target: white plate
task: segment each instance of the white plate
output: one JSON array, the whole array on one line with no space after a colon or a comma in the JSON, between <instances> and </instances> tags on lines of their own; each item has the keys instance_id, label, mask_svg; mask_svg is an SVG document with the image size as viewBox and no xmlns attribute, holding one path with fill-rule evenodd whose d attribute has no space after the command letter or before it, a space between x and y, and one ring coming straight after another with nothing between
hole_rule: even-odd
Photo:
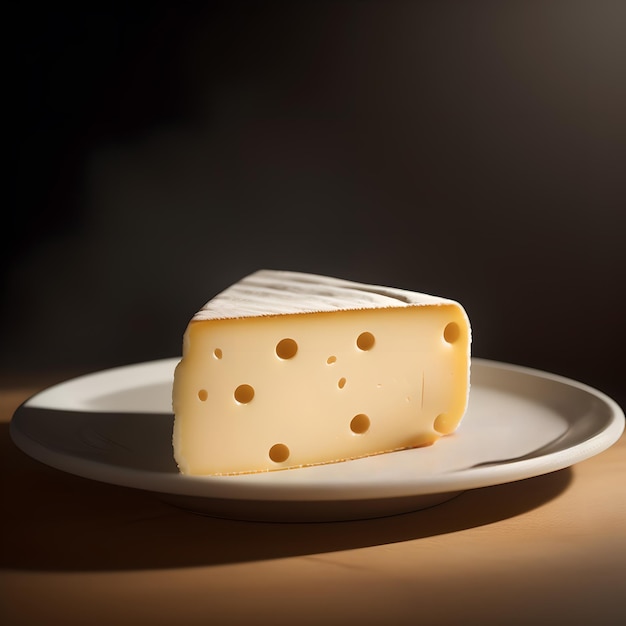
<instances>
[{"instance_id":1,"label":"white plate","mask_svg":"<svg viewBox=\"0 0 626 626\"><path fill-rule=\"evenodd\" d=\"M447 500L462 491L514 481L559 470L600 453L618 440L624 428L624 413L611 398L584 384L545 372L474 358L469 409L458 431L432 446L322 466L231 477L193 477L180 475L173 460L171 444L171 390L175 358L107 370L73 379L36 394L16 411L9 430L16 445L33 458L58 469L95 480L156 492L168 502L206 514L241 519L288 521L312 521L369 518L415 510Z\"/></svg>"}]
</instances>

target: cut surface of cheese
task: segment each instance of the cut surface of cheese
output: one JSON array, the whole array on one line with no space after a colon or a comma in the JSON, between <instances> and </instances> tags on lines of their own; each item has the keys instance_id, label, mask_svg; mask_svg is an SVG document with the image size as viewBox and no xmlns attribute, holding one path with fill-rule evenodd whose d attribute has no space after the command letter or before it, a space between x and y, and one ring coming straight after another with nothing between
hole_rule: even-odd
<instances>
[{"instance_id":1,"label":"cut surface of cheese","mask_svg":"<svg viewBox=\"0 0 626 626\"><path fill-rule=\"evenodd\" d=\"M463 306L452 300L399 289L367 285L339 279L294 272L262 270L248 276L216 296L192 317L184 334L182 359L175 370L173 392L174 427L173 436L174 457L182 473L193 475L222 475L286 469L342 461L427 445L456 430L466 410L469 392L471 329Z\"/></svg>"}]
</instances>

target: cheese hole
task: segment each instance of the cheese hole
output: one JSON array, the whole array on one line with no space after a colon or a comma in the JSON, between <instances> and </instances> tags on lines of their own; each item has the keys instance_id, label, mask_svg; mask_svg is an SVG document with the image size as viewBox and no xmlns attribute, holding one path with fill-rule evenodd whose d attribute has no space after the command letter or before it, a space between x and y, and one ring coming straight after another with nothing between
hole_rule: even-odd
<instances>
[{"instance_id":1,"label":"cheese hole","mask_svg":"<svg viewBox=\"0 0 626 626\"><path fill-rule=\"evenodd\" d=\"M453 322L447 324L444 330L444 338L447 343L452 344L458 340L460 336L460 329L457 323Z\"/></svg>"},{"instance_id":2,"label":"cheese hole","mask_svg":"<svg viewBox=\"0 0 626 626\"><path fill-rule=\"evenodd\" d=\"M326 362L327 362L328 365L334 364L337 360L336 356L329 356Z\"/></svg>"},{"instance_id":3,"label":"cheese hole","mask_svg":"<svg viewBox=\"0 0 626 626\"><path fill-rule=\"evenodd\" d=\"M285 360L293 358L296 355L298 348L296 341L290 338L285 338L278 342L276 346L276 353L278 357Z\"/></svg>"},{"instance_id":4,"label":"cheese hole","mask_svg":"<svg viewBox=\"0 0 626 626\"><path fill-rule=\"evenodd\" d=\"M347 378L344 377L340 378L337 384L339 389L343 389L346 383L346 379Z\"/></svg>"},{"instance_id":5,"label":"cheese hole","mask_svg":"<svg viewBox=\"0 0 626 626\"><path fill-rule=\"evenodd\" d=\"M364 414L358 414L351 420L350 424L350 428L354 434L364 434L369 429L370 425L370 420L368 416Z\"/></svg>"},{"instance_id":6,"label":"cheese hole","mask_svg":"<svg viewBox=\"0 0 626 626\"><path fill-rule=\"evenodd\" d=\"M434 421L433 426L435 430L441 434L449 434L453 432L455 428L455 424L454 420L451 420L447 414L443 413L438 415Z\"/></svg>"},{"instance_id":7,"label":"cheese hole","mask_svg":"<svg viewBox=\"0 0 626 626\"><path fill-rule=\"evenodd\" d=\"M198 391L198 396L199 400L203 402L207 400L208 396L208 392L204 389L202 389Z\"/></svg>"},{"instance_id":8,"label":"cheese hole","mask_svg":"<svg viewBox=\"0 0 626 626\"><path fill-rule=\"evenodd\" d=\"M252 401L254 397L255 392L253 387L247 384L243 384L238 386L235 390L234 395L236 401L242 404L246 404Z\"/></svg>"},{"instance_id":9,"label":"cheese hole","mask_svg":"<svg viewBox=\"0 0 626 626\"><path fill-rule=\"evenodd\" d=\"M290 452L288 447L285 444L279 443L272 446L269 451L269 456L272 461L276 463L280 463L284 462L289 458Z\"/></svg>"},{"instance_id":10,"label":"cheese hole","mask_svg":"<svg viewBox=\"0 0 626 626\"><path fill-rule=\"evenodd\" d=\"M358 337L356 342L359 349L363 351L367 351L373 348L375 341L374 335L369 332L362 332Z\"/></svg>"},{"instance_id":11,"label":"cheese hole","mask_svg":"<svg viewBox=\"0 0 626 626\"><path fill-rule=\"evenodd\" d=\"M219 360L220 359L222 359L223 354L221 349L220 348L216 348L213 353L215 358Z\"/></svg>"}]
</instances>

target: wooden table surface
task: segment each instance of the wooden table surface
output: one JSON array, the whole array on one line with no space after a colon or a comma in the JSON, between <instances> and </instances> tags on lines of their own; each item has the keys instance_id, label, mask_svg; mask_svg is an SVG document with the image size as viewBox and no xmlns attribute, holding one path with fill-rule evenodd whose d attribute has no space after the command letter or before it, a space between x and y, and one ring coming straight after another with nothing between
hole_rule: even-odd
<instances>
[{"instance_id":1,"label":"wooden table surface","mask_svg":"<svg viewBox=\"0 0 626 626\"><path fill-rule=\"evenodd\" d=\"M0 381L0 451L2 483L2 571L0 585L0 623L7 625L159 625L234 624L239 625L398 624L571 624L598 625L626 623L626 436L600 455L555 473L509 484L469 491L431 509L380 519L334 523L302 524L259 523L213 519L177 509L144 492L91 481L44 466L18 450L9 437L9 420L21 402L56 379L39 377L18 381Z\"/></svg>"}]
</instances>

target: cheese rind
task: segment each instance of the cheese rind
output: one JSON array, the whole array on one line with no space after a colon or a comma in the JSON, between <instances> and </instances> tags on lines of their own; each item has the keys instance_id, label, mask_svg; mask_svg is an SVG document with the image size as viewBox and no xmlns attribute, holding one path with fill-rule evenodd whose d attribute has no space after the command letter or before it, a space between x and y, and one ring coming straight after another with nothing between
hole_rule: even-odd
<instances>
[{"instance_id":1,"label":"cheese rind","mask_svg":"<svg viewBox=\"0 0 626 626\"><path fill-rule=\"evenodd\" d=\"M176 368L173 391L174 425L173 442L175 459L182 473L198 475L234 474L292 468L340 461L430 444L456 429L465 412L468 400L471 330L465 310L454 301L423 294L298 273L265 270L249 276L210 301L190 321L183 340L183 358Z\"/></svg>"},{"instance_id":2,"label":"cheese rind","mask_svg":"<svg viewBox=\"0 0 626 626\"><path fill-rule=\"evenodd\" d=\"M442 304L447 303L458 305L456 302L435 296L395 288L363 284L335 278L296 272L269 270L260 270L244 278L207 302L193 317L194 321L264 316L366 309L373 309Z\"/></svg>"}]
</instances>

